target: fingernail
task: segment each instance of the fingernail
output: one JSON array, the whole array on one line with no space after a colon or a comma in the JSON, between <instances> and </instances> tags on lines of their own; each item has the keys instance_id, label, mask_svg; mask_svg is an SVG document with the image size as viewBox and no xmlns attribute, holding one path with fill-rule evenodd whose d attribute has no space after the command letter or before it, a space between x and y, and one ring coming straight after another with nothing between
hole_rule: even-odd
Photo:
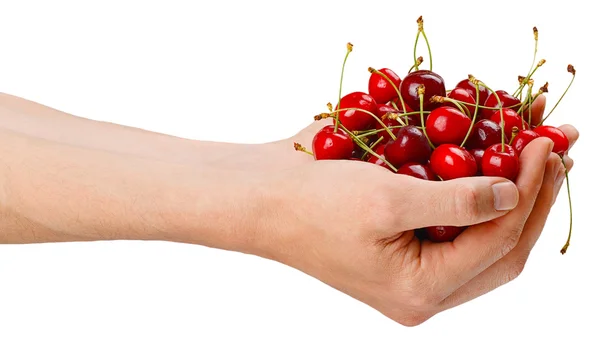
<instances>
[{"instance_id":1,"label":"fingernail","mask_svg":"<svg viewBox=\"0 0 600 343\"><path fill-rule=\"evenodd\" d=\"M494 206L496 210L501 211L511 210L511 209L515 208L518 202L518 198L519 196L517 188L515 184L511 182L500 182L492 185L493 195L494 193Z\"/></svg>"}]
</instances>

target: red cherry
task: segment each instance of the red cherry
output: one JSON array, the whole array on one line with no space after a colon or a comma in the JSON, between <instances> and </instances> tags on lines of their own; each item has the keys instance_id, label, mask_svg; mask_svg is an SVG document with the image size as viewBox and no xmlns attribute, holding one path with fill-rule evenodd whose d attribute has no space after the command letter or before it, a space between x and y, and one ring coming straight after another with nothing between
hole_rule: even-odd
<instances>
[{"instance_id":1,"label":"red cherry","mask_svg":"<svg viewBox=\"0 0 600 343\"><path fill-rule=\"evenodd\" d=\"M458 235L464 231L465 227L447 226L434 226L425 228L426 238L433 242L439 243L440 242L446 242L453 241Z\"/></svg>"},{"instance_id":2,"label":"red cherry","mask_svg":"<svg viewBox=\"0 0 600 343\"><path fill-rule=\"evenodd\" d=\"M433 171L444 180L449 180L464 177L476 176L477 171L477 164L473 155L468 151L466 149L453 144L443 144L435 148L430 158L430 164Z\"/></svg>"},{"instance_id":3,"label":"red cherry","mask_svg":"<svg viewBox=\"0 0 600 343\"><path fill-rule=\"evenodd\" d=\"M374 98L376 102L380 104L384 104L394 99L398 96L396 91L392 85L382 76L376 73L371 73L369 80L368 87L368 91L370 95ZM379 73L380 72L388 77L394 84L398 89L402 80L400 78L396 73L391 70L387 68L379 69Z\"/></svg>"},{"instance_id":4,"label":"red cherry","mask_svg":"<svg viewBox=\"0 0 600 343\"><path fill-rule=\"evenodd\" d=\"M513 105L518 111L518 106L515 106L521 103L519 99L502 90L498 90L496 93L501 102L502 108L512 108ZM492 92L485 101L484 106L488 107L497 108L495 109L482 109L481 114L483 119L488 119L499 109L499 105L495 95Z\"/></svg>"},{"instance_id":5,"label":"red cherry","mask_svg":"<svg viewBox=\"0 0 600 343\"><path fill-rule=\"evenodd\" d=\"M569 141L566 135L559 129L555 127L547 125L543 125L535 128L533 131L540 135L540 136L550 138L554 142L554 146L552 151L558 154L562 154L568 150L569 146Z\"/></svg>"},{"instance_id":6,"label":"red cherry","mask_svg":"<svg viewBox=\"0 0 600 343\"><path fill-rule=\"evenodd\" d=\"M409 162L401 166L398 170L397 174L402 174L411 176L425 180L433 181L438 180L436 176L431 169L431 168L426 165L413 162Z\"/></svg>"},{"instance_id":7,"label":"red cherry","mask_svg":"<svg viewBox=\"0 0 600 343\"><path fill-rule=\"evenodd\" d=\"M460 88L454 88L448 95L449 98L459 101L467 103L466 106L468 110L470 115L473 116L475 109L475 100L466 89ZM455 107L460 110L454 103L448 102L450 103L444 103L449 106ZM473 105L467 105L471 103Z\"/></svg>"},{"instance_id":8,"label":"red cherry","mask_svg":"<svg viewBox=\"0 0 600 343\"><path fill-rule=\"evenodd\" d=\"M520 155L527 144L528 144L536 138L540 137L540 135L534 131L530 130L523 130L518 132L516 136L514 138L511 144L514 149L518 155Z\"/></svg>"},{"instance_id":9,"label":"red cherry","mask_svg":"<svg viewBox=\"0 0 600 343\"><path fill-rule=\"evenodd\" d=\"M431 155L431 148L426 137L423 132L416 127L411 125L407 125L399 129L397 133L397 139L389 142L385 147L385 155L388 161L397 168L408 162L426 163Z\"/></svg>"},{"instance_id":10,"label":"red cherry","mask_svg":"<svg viewBox=\"0 0 600 343\"><path fill-rule=\"evenodd\" d=\"M474 84L468 79L465 79L461 81L456 85L456 88L460 88L464 89L471 95L473 99L477 99L476 89ZM479 105L482 106L484 105L489 95L492 94L489 90L482 85L479 85Z\"/></svg>"},{"instance_id":11,"label":"red cherry","mask_svg":"<svg viewBox=\"0 0 600 343\"><path fill-rule=\"evenodd\" d=\"M503 177L512 181L515 181L519 171L519 159L518 155L512 146L508 145L504 145L504 151L502 151L502 144L495 144L486 149L482 158L482 172L484 176L494 176Z\"/></svg>"},{"instance_id":12,"label":"red cherry","mask_svg":"<svg viewBox=\"0 0 600 343\"><path fill-rule=\"evenodd\" d=\"M501 126L501 119L504 119L504 130L506 137L510 137L512 133L513 128L517 128L519 130L526 130L530 128L527 122L523 120L521 116L515 111L507 108L503 108L502 111L498 110L494 112L494 114L489 119Z\"/></svg>"},{"instance_id":13,"label":"red cherry","mask_svg":"<svg viewBox=\"0 0 600 343\"><path fill-rule=\"evenodd\" d=\"M426 111L430 111L441 105L430 101L430 100L434 95L442 96L446 96L446 91L444 81L440 75L428 70L418 70L408 74L400 84L400 90L402 98L409 107L416 110L420 110L420 99L418 93L418 89L420 85L424 85L425 89L423 100L423 109Z\"/></svg>"},{"instance_id":14,"label":"red cherry","mask_svg":"<svg viewBox=\"0 0 600 343\"><path fill-rule=\"evenodd\" d=\"M426 131L429 138L434 145L438 145L446 143L460 145L464 139L468 132L471 122L470 118L454 107L447 106L443 106L435 109L430 113L426 121Z\"/></svg>"},{"instance_id":15,"label":"red cherry","mask_svg":"<svg viewBox=\"0 0 600 343\"><path fill-rule=\"evenodd\" d=\"M352 157L354 148L354 143L350 136L340 129L338 128L337 132L334 132L335 128L332 124L324 127L314 135L313 139L312 148L315 160L327 160L348 159Z\"/></svg>"},{"instance_id":16,"label":"red cherry","mask_svg":"<svg viewBox=\"0 0 600 343\"><path fill-rule=\"evenodd\" d=\"M357 131L371 129L377 121L372 116L365 112L353 110L344 110L339 113L339 120L344 127L350 131ZM376 115L377 111L377 105L374 99L368 94L361 92L354 92L348 94L341 99L341 107L336 106L336 110L340 108L358 108L372 113Z\"/></svg>"},{"instance_id":17,"label":"red cherry","mask_svg":"<svg viewBox=\"0 0 600 343\"><path fill-rule=\"evenodd\" d=\"M476 161L478 170L476 175L480 175L479 176L483 175L482 172L482 158L485 151L485 149L475 148L468 151L472 154Z\"/></svg>"},{"instance_id":18,"label":"red cherry","mask_svg":"<svg viewBox=\"0 0 600 343\"><path fill-rule=\"evenodd\" d=\"M381 120L387 128L391 127L398 126L401 124L395 119L387 118L386 114L391 113L401 113L393 107L383 104L377 104L378 110L377 115L381 118L385 118ZM379 143L383 145L389 141L391 137L387 131L384 130L377 133L378 138L383 136L383 140ZM378 122L375 123L375 129L383 129L383 126ZM398 128L394 128L396 129L391 129L392 133L398 132Z\"/></svg>"},{"instance_id":19,"label":"red cherry","mask_svg":"<svg viewBox=\"0 0 600 343\"><path fill-rule=\"evenodd\" d=\"M389 165L383 160L373 155L367 159L367 162L375 164L383 167L391 171L391 169ZM387 160L387 159L384 152L385 146L383 145L379 145L375 148L374 152L378 155Z\"/></svg>"},{"instance_id":20,"label":"red cherry","mask_svg":"<svg viewBox=\"0 0 600 343\"><path fill-rule=\"evenodd\" d=\"M501 143L502 139L502 134L501 127L495 122L487 119L483 119L474 124L474 125L468 140L466 144L467 147L473 149L485 149L492 145L497 143Z\"/></svg>"}]
</instances>

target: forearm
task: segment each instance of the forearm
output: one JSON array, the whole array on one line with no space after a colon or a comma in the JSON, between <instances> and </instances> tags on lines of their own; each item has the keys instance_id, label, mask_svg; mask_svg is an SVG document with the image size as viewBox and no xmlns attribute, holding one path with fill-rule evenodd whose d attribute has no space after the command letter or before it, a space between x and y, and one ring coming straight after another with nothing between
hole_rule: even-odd
<instances>
[{"instance_id":1,"label":"forearm","mask_svg":"<svg viewBox=\"0 0 600 343\"><path fill-rule=\"evenodd\" d=\"M155 159L160 161L181 163L191 165L219 164L222 168L232 170L270 170L286 168L302 162L308 156L299 156L293 153L293 143L285 140L264 144L239 144L201 141L181 138L112 123L96 121L72 115L28 100L5 94L0 94L0 127L34 137L81 147L101 150ZM287 158L278 158L283 155Z\"/></svg>"},{"instance_id":2,"label":"forearm","mask_svg":"<svg viewBox=\"0 0 600 343\"><path fill-rule=\"evenodd\" d=\"M263 195L262 178L257 174L219 169L218 165L208 168L147 159L65 145L29 137L0 129L0 243L21 243L125 239L130 240L161 240L194 243L218 248L242 251L252 251L264 225L261 220L268 209L268 197Z\"/></svg>"}]
</instances>

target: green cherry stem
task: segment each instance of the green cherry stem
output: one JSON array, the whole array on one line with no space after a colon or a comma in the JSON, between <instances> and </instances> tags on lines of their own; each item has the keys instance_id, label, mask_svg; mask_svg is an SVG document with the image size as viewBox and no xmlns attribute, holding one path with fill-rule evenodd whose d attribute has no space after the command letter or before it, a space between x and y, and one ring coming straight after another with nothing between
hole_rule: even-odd
<instances>
[{"instance_id":1,"label":"green cherry stem","mask_svg":"<svg viewBox=\"0 0 600 343\"><path fill-rule=\"evenodd\" d=\"M324 113L320 115L314 116L315 120L318 120L326 118L332 115L332 114L336 115L333 117L337 118L339 113L343 111L353 110L356 111L368 114L376 120L388 133L393 140L397 139L395 135L386 126L383 122L378 116L371 112L363 109L357 108L342 108L344 109L340 109L330 112L332 113Z\"/></svg>"},{"instance_id":2,"label":"green cherry stem","mask_svg":"<svg viewBox=\"0 0 600 343\"><path fill-rule=\"evenodd\" d=\"M428 136L426 131L425 124L423 108L424 97L425 89L424 85L420 85L418 88L418 92L420 105L420 112L421 128L429 144L432 149L435 149L435 145L433 144Z\"/></svg>"},{"instance_id":3,"label":"green cherry stem","mask_svg":"<svg viewBox=\"0 0 600 343\"><path fill-rule=\"evenodd\" d=\"M418 68L417 61L416 52L419 39L422 34L426 43L428 51L430 68L428 69L432 71L432 56L430 44L426 35L424 31L423 24L423 19L421 15L417 20L418 27L418 31L413 50L413 54L414 60L416 66L415 70L419 70Z\"/></svg>"},{"instance_id":4,"label":"green cherry stem","mask_svg":"<svg viewBox=\"0 0 600 343\"><path fill-rule=\"evenodd\" d=\"M560 252L564 255L567 251L568 247L569 247L572 233L573 219L573 210L571 196L571 195L568 172L564 158L561 158L563 165L565 168L565 178L566 182L567 190L569 205L569 231L567 240Z\"/></svg>"},{"instance_id":5,"label":"green cherry stem","mask_svg":"<svg viewBox=\"0 0 600 343\"><path fill-rule=\"evenodd\" d=\"M352 132L348 130L340 123L340 125L341 129L347 133L355 142L358 145L364 150L366 151L373 156L377 157L378 158L388 165L394 172L395 172L399 171L393 165L384 158L378 154L376 153L361 140L355 136Z\"/></svg>"},{"instance_id":6,"label":"green cherry stem","mask_svg":"<svg viewBox=\"0 0 600 343\"><path fill-rule=\"evenodd\" d=\"M463 147L466 143L471 133L473 128L476 121L479 106L479 102L480 94L479 87L475 87L476 95L475 104L475 108L473 116L471 122L471 124L465 137L463 141L459 147Z\"/></svg>"},{"instance_id":7,"label":"green cherry stem","mask_svg":"<svg viewBox=\"0 0 600 343\"><path fill-rule=\"evenodd\" d=\"M552 113L556 108L563 98L570 88L573 83L574 79L575 79L576 71L573 65L569 64L567 68L567 71L572 74L572 78L568 86L563 93L557 102L549 113L542 119L538 125L542 125L545 121Z\"/></svg>"},{"instance_id":8,"label":"green cherry stem","mask_svg":"<svg viewBox=\"0 0 600 343\"><path fill-rule=\"evenodd\" d=\"M303 152L309 155L314 156L314 153L313 153L309 151L303 146L300 143L294 142L294 149L297 151Z\"/></svg>"},{"instance_id":9,"label":"green cherry stem","mask_svg":"<svg viewBox=\"0 0 600 343\"><path fill-rule=\"evenodd\" d=\"M492 89L484 83L479 80L475 79L471 74L469 78L473 84L477 86L480 85L487 89L488 90L494 95L498 103L498 110L500 111L501 123L500 121L501 133L501 152L505 152L505 123L504 119L502 103L497 93Z\"/></svg>"},{"instance_id":10,"label":"green cherry stem","mask_svg":"<svg viewBox=\"0 0 600 343\"><path fill-rule=\"evenodd\" d=\"M418 67L422 64L423 60L423 57L421 56L420 55L417 59L416 63L412 65L407 74L410 74L413 70L414 69L418 70Z\"/></svg>"},{"instance_id":11,"label":"green cherry stem","mask_svg":"<svg viewBox=\"0 0 600 343\"><path fill-rule=\"evenodd\" d=\"M442 103L447 102L454 104L460 111L468 117L471 118L471 114L466 104L464 103L448 97L444 97L435 95L431 99L432 102Z\"/></svg>"},{"instance_id":12,"label":"green cherry stem","mask_svg":"<svg viewBox=\"0 0 600 343\"><path fill-rule=\"evenodd\" d=\"M513 142L515 138L519 132L519 129L517 127L513 127L510 141L509 141L508 145L512 145Z\"/></svg>"},{"instance_id":13,"label":"green cherry stem","mask_svg":"<svg viewBox=\"0 0 600 343\"><path fill-rule=\"evenodd\" d=\"M341 99L342 89L343 79L345 67L348 57L350 53L353 49L353 44L351 43L347 43L347 51L343 62L340 80L338 99L338 106L341 107ZM335 118L335 123L334 132L337 132L339 124L339 112L337 112Z\"/></svg>"},{"instance_id":14,"label":"green cherry stem","mask_svg":"<svg viewBox=\"0 0 600 343\"><path fill-rule=\"evenodd\" d=\"M394 89L398 96L401 103L403 112L406 112L406 106L404 101L399 90L389 77L383 73L369 66L368 70L370 73L374 73L384 78Z\"/></svg>"},{"instance_id":15,"label":"green cherry stem","mask_svg":"<svg viewBox=\"0 0 600 343\"><path fill-rule=\"evenodd\" d=\"M513 96L521 96L523 88L527 85L528 85L529 81L531 78L539 68L540 67L545 64L546 60L545 59L541 59L535 67L523 80L520 84L519 88L513 94Z\"/></svg>"}]
</instances>

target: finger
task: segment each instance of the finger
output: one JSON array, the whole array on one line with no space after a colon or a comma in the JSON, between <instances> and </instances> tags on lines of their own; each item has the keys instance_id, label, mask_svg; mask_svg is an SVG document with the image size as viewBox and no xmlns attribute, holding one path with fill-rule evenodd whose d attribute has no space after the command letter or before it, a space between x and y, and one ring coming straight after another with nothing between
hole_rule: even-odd
<instances>
[{"instance_id":1,"label":"finger","mask_svg":"<svg viewBox=\"0 0 600 343\"><path fill-rule=\"evenodd\" d=\"M542 120L546 105L546 97L542 94L543 95L538 96L531 106L531 123L538 123ZM523 113L528 113L526 108Z\"/></svg>"},{"instance_id":2,"label":"finger","mask_svg":"<svg viewBox=\"0 0 600 343\"><path fill-rule=\"evenodd\" d=\"M516 181L519 192L519 204L509 214L494 220L469 227L464 231L452 242L445 244L435 244L424 246L421 253L422 257L433 259L429 264L434 265L439 269L435 271L441 279L454 280L456 289L473 278L510 252L517 245L525 223L533 208L544 178L546 162L551 152L553 145L550 139L542 137L534 140L523 150L520 161L522 169Z\"/></svg>"},{"instance_id":3,"label":"finger","mask_svg":"<svg viewBox=\"0 0 600 343\"><path fill-rule=\"evenodd\" d=\"M402 189L399 193L399 198L396 203L403 212L407 208L402 204L411 204L411 208L417 209L420 213L411 212L399 217L399 226L408 229L418 228L441 225L462 226L474 225L500 217L516 206L518 201L518 191L515 184L503 178L493 177L462 178L439 182L432 182L406 176L406 182L402 182ZM397 178L401 175L393 175Z\"/></svg>"},{"instance_id":4,"label":"finger","mask_svg":"<svg viewBox=\"0 0 600 343\"><path fill-rule=\"evenodd\" d=\"M569 149L573 147L574 143L575 144L579 137L579 133L577 129L573 126L568 124L566 124L559 127L557 128L559 129L567 136L569 143Z\"/></svg>"},{"instance_id":5,"label":"finger","mask_svg":"<svg viewBox=\"0 0 600 343\"><path fill-rule=\"evenodd\" d=\"M506 256L498 261L473 279L461 287L440 304L440 310L446 310L481 296L509 282L518 276L522 271L529 256L530 252L538 240L541 234L551 209L554 195L554 187L557 174L562 167L562 163L557 154L552 154L548 159L546 163L546 170L542 186L539 193L534 207L527 221L517 246Z\"/></svg>"}]
</instances>

